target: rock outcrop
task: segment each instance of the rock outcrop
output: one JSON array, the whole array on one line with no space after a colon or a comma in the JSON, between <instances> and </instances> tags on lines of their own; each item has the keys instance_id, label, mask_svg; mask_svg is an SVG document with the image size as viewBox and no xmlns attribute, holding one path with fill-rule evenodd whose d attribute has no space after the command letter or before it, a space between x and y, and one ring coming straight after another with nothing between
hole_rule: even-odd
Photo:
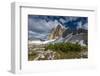
<instances>
[{"instance_id":1,"label":"rock outcrop","mask_svg":"<svg viewBox=\"0 0 100 76\"><path fill-rule=\"evenodd\" d=\"M62 36L63 32L65 31L65 27L61 25L57 25L55 28L54 27L48 37L49 41L51 39L57 39Z\"/></svg>"}]
</instances>

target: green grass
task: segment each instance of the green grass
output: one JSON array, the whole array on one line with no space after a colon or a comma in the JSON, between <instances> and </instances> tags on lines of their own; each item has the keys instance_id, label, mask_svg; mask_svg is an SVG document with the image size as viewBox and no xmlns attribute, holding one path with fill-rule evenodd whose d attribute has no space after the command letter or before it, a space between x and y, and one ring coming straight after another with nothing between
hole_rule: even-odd
<instances>
[{"instance_id":1,"label":"green grass","mask_svg":"<svg viewBox=\"0 0 100 76\"><path fill-rule=\"evenodd\" d=\"M80 45L77 43L76 44L70 43L57 43L53 44L49 44L45 46L42 46L46 48L44 49L45 51L50 50L54 52L55 52L55 57L54 58L55 60L60 59L77 59L81 58L81 54L87 51L88 51L88 50L87 46L84 46L84 47ZM28 53L28 60L31 61L35 59L38 55L34 52L35 50L33 52L33 49L31 49L32 53ZM47 60L46 56L44 59L39 59L42 60Z\"/></svg>"},{"instance_id":2,"label":"green grass","mask_svg":"<svg viewBox=\"0 0 100 76\"><path fill-rule=\"evenodd\" d=\"M58 51L59 50L66 53L69 51L77 51L75 52L79 51L77 52L81 51L81 47L78 43L74 44L70 43L57 43L53 44L50 44L45 47L45 50L48 50L49 49L54 51Z\"/></svg>"},{"instance_id":3,"label":"green grass","mask_svg":"<svg viewBox=\"0 0 100 76\"><path fill-rule=\"evenodd\" d=\"M84 47L80 45L77 43L76 44L70 43L56 43L54 44L49 44L49 45L45 47L45 51L48 50L48 49L56 52L55 59L68 59L81 58L81 52L87 51L87 47Z\"/></svg>"}]
</instances>

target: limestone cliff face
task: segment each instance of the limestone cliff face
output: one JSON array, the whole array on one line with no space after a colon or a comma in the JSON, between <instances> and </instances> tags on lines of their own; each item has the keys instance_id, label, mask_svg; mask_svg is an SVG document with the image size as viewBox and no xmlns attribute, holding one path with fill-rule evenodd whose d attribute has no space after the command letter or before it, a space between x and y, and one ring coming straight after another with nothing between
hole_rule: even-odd
<instances>
[{"instance_id":1,"label":"limestone cliff face","mask_svg":"<svg viewBox=\"0 0 100 76\"><path fill-rule=\"evenodd\" d=\"M62 35L65 30L65 29L62 25L58 25L54 28L53 29L49 35L48 37L49 41L51 39L57 39L62 36Z\"/></svg>"}]
</instances>

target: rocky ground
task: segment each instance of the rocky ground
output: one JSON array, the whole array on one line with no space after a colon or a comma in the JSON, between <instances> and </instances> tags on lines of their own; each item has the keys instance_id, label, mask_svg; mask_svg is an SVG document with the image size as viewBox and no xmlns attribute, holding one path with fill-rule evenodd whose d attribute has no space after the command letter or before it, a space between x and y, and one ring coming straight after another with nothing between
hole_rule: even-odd
<instances>
[{"instance_id":1,"label":"rocky ground","mask_svg":"<svg viewBox=\"0 0 100 76\"><path fill-rule=\"evenodd\" d=\"M88 58L88 51L74 52L62 53L64 52L58 51L59 52L55 51L57 52L50 50L44 51L44 48L34 48L33 50L28 53L28 59L29 61L36 60L51 60L64 59L75 59Z\"/></svg>"},{"instance_id":2,"label":"rocky ground","mask_svg":"<svg viewBox=\"0 0 100 76\"><path fill-rule=\"evenodd\" d=\"M52 50L47 50L47 51L44 51L43 48L39 48L38 50L35 49L37 51L31 51L31 52L29 52L29 54L28 54L30 58L29 58L29 60L54 60L55 59L55 54L56 52L53 52ZM34 55L34 56L30 56L30 55ZM35 56L36 55L36 56ZM35 56L35 57L34 56ZM33 58L32 58L33 57Z\"/></svg>"}]
</instances>

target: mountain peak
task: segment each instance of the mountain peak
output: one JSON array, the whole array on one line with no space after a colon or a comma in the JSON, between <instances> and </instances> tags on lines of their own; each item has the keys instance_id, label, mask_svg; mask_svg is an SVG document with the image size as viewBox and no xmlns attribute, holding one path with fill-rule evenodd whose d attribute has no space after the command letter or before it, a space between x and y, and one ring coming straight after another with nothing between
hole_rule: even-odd
<instances>
[{"instance_id":1,"label":"mountain peak","mask_svg":"<svg viewBox=\"0 0 100 76\"><path fill-rule=\"evenodd\" d=\"M48 37L49 41L51 39L56 39L60 37L60 35L61 37L64 31L65 31L65 27L63 25L59 24L54 28L53 29L49 35Z\"/></svg>"}]
</instances>

